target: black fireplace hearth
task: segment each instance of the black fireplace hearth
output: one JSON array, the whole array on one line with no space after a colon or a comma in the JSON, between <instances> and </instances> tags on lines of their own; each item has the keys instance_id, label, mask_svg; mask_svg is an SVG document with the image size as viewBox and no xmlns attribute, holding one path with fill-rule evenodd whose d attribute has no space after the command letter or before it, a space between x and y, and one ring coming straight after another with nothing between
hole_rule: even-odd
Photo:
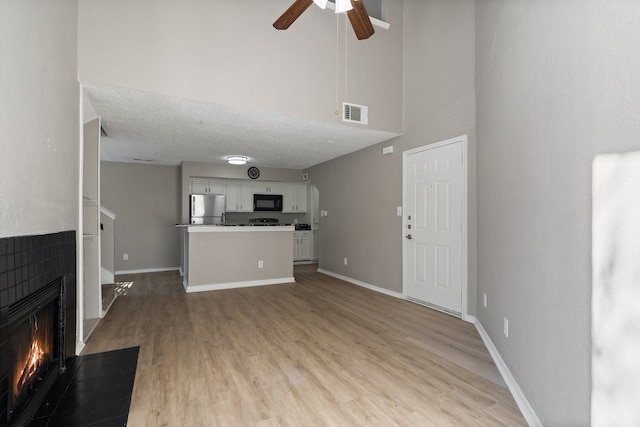
<instances>
[{"instance_id":1,"label":"black fireplace hearth","mask_svg":"<svg viewBox=\"0 0 640 427\"><path fill-rule=\"evenodd\" d=\"M74 358L76 333L76 239L75 230L44 235L12 237L0 239L0 427L26 425L40 405L53 384Z\"/></svg>"}]
</instances>

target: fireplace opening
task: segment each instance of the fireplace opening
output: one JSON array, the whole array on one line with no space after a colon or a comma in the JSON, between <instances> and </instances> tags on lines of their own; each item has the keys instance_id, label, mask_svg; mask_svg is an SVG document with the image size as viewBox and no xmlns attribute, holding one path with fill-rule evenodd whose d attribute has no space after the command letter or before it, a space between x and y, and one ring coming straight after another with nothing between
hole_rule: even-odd
<instances>
[{"instance_id":1,"label":"fireplace opening","mask_svg":"<svg viewBox=\"0 0 640 427\"><path fill-rule=\"evenodd\" d=\"M39 385L49 370L55 367L56 361L54 357L59 351L56 344L55 317L55 304L51 302L19 324L16 328L10 331L11 359L12 366L10 372L11 376L10 380L11 390L9 405L9 410L13 413L37 391Z\"/></svg>"},{"instance_id":2,"label":"fireplace opening","mask_svg":"<svg viewBox=\"0 0 640 427\"><path fill-rule=\"evenodd\" d=\"M64 366L64 288L64 281L61 277L37 291L9 306L9 319L8 323L9 339L9 373L8 418L9 425L20 425L24 419L29 419L37 409L49 389Z\"/></svg>"}]
</instances>

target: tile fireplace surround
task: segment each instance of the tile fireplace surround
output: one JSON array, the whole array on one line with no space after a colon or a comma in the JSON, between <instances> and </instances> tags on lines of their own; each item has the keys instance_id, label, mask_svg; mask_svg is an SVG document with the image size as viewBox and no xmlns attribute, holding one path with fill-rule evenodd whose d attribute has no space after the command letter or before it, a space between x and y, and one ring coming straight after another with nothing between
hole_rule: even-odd
<instances>
[{"instance_id":1,"label":"tile fireplace surround","mask_svg":"<svg viewBox=\"0 0 640 427\"><path fill-rule=\"evenodd\" d=\"M66 305L65 352L68 363L75 357L76 333L76 231L65 231L51 234L0 238L0 427L11 425L8 421L9 391L9 364L8 348L9 333L8 329L9 305L43 288L53 281L63 277L66 284Z\"/></svg>"}]
</instances>

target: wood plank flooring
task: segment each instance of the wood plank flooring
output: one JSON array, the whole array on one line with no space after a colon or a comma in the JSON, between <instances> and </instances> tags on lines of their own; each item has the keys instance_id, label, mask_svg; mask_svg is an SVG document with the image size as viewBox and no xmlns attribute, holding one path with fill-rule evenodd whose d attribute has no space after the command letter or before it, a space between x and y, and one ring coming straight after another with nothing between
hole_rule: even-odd
<instances>
[{"instance_id":1,"label":"wood plank flooring","mask_svg":"<svg viewBox=\"0 0 640 427\"><path fill-rule=\"evenodd\" d=\"M517 426L526 424L473 325L436 311L359 287L316 272L316 265L299 265L293 270L298 283L188 294L184 292L178 272L150 273L117 277L122 292L88 341L83 354L112 350L139 345L140 350L128 426L447 426L452 425Z\"/></svg>"}]
</instances>

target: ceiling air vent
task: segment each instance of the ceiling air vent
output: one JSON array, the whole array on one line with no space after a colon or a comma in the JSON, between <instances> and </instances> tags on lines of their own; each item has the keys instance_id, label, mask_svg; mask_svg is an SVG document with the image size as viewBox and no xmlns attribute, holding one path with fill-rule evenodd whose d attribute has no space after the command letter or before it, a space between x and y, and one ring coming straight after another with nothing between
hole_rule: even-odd
<instances>
[{"instance_id":1,"label":"ceiling air vent","mask_svg":"<svg viewBox=\"0 0 640 427\"><path fill-rule=\"evenodd\" d=\"M343 121L347 122L363 124L368 124L368 107L366 106L359 105L347 103L343 103Z\"/></svg>"}]
</instances>

